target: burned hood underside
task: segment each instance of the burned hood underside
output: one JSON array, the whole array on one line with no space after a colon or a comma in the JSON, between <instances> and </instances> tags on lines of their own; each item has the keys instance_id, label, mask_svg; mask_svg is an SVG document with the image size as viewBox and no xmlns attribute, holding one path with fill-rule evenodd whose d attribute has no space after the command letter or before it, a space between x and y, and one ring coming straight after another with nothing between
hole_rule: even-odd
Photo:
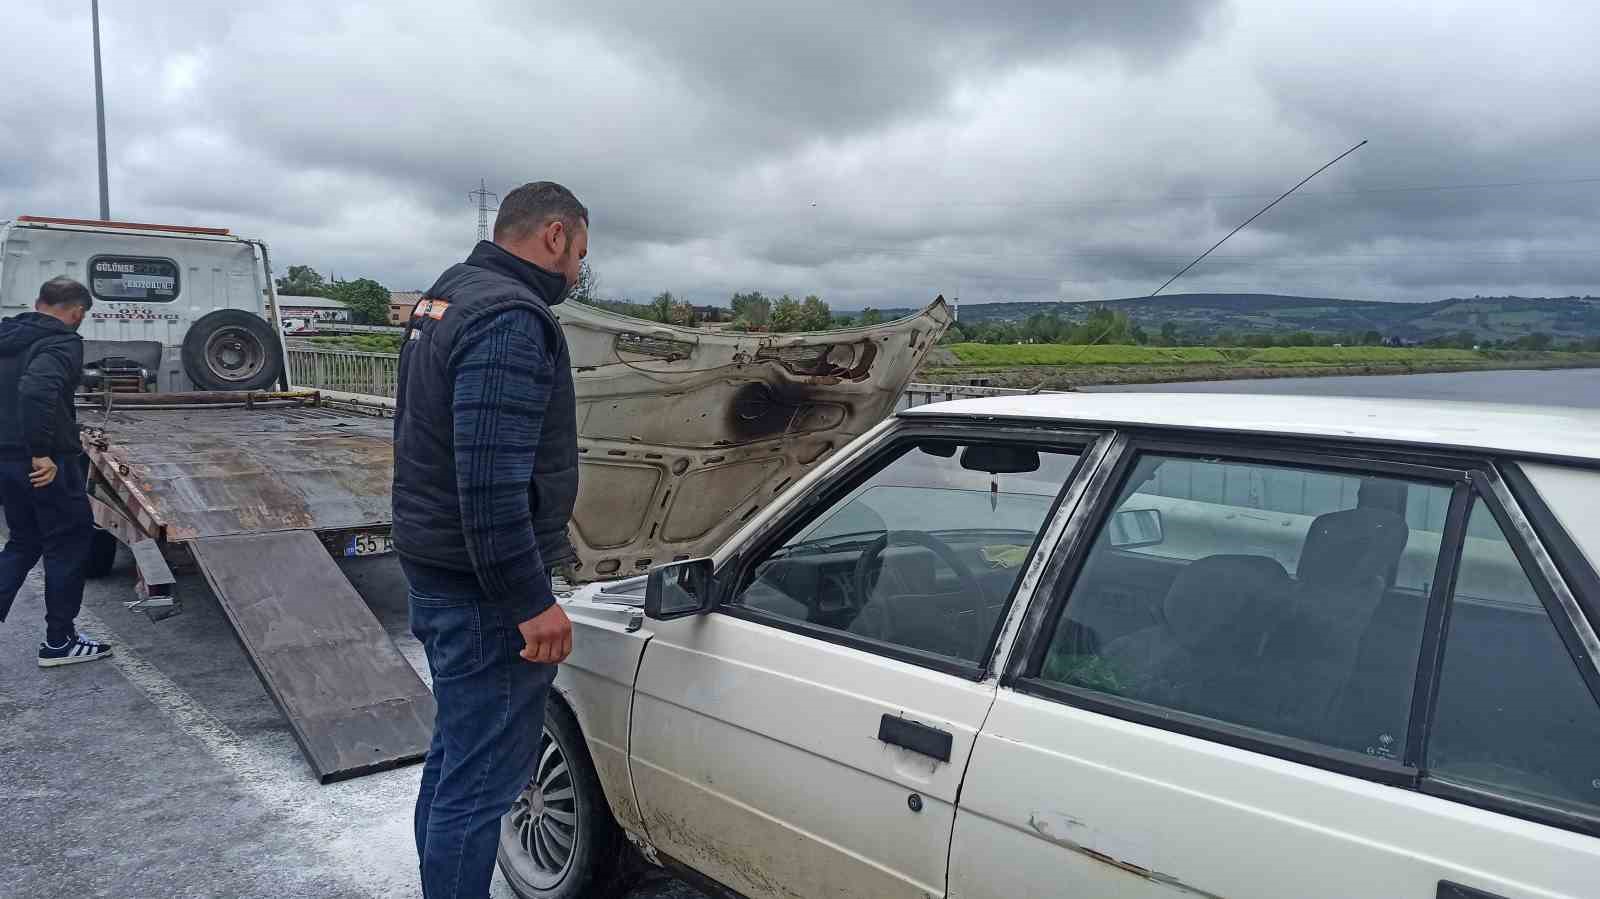
<instances>
[{"instance_id":1,"label":"burned hood underside","mask_svg":"<svg viewBox=\"0 0 1600 899\"><path fill-rule=\"evenodd\" d=\"M581 479L572 532L582 566L573 574L578 583L640 573L654 564L709 553L812 466L888 416L918 366L951 321L949 310L940 298L916 315L881 325L804 334L744 334L656 325L571 303L557 309L570 345L578 403Z\"/></svg>"}]
</instances>

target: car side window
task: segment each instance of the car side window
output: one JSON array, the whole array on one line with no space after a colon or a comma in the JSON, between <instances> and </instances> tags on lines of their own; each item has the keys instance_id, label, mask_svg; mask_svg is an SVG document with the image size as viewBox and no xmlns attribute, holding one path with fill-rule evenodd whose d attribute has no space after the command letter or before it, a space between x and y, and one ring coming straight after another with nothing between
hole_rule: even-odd
<instances>
[{"instance_id":1,"label":"car side window","mask_svg":"<svg viewBox=\"0 0 1600 899\"><path fill-rule=\"evenodd\" d=\"M1440 534L1409 525L1408 509L1448 505L1450 486L1363 473L1335 472L1291 465L1145 454L1138 458L1091 545L1044 655L1039 677L1048 681L1383 758L1399 759L1403 751L1433 572L1440 552Z\"/></svg>"},{"instance_id":2,"label":"car side window","mask_svg":"<svg viewBox=\"0 0 1600 899\"><path fill-rule=\"evenodd\" d=\"M863 482L800 526L788 539L765 553L730 604L876 641L970 663L979 662L1030 552L1078 458L1076 452L1014 443L922 439L902 444Z\"/></svg>"},{"instance_id":3,"label":"car side window","mask_svg":"<svg viewBox=\"0 0 1600 899\"><path fill-rule=\"evenodd\" d=\"M1429 740L1428 765L1430 776L1526 801L1558 806L1600 817L1600 709L1492 512L1479 504L1470 515L1474 524L1465 541L1450 612L1436 707Z\"/></svg>"}]
</instances>

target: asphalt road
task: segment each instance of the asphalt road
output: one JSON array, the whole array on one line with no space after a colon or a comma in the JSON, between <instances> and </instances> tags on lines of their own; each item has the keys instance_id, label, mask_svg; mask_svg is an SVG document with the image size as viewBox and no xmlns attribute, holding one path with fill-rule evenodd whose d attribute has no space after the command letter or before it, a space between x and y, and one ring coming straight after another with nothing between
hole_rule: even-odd
<instances>
[{"instance_id":1,"label":"asphalt road","mask_svg":"<svg viewBox=\"0 0 1600 899\"><path fill-rule=\"evenodd\" d=\"M90 583L79 625L86 634L118 644L110 660L50 670L38 669L34 654L43 629L40 572L36 570L0 631L0 899L70 896L367 899L420 897L409 821L420 768L415 766L327 786L316 783L285 723L260 684L202 577L186 576L179 586L186 608L181 615L155 624L120 604L132 595L132 564L124 552L113 577ZM349 561L345 571L414 665L422 665L421 648L407 632L404 583L392 558ZM690 899L700 894L677 882L661 881L639 887L629 899ZM496 877L495 899L514 896Z\"/></svg>"}]
</instances>

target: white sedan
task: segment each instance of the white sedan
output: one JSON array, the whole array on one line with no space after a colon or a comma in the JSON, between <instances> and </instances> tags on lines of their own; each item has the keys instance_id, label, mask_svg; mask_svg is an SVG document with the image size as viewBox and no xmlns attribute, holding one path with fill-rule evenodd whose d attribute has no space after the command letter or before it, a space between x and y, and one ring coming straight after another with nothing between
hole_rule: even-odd
<instances>
[{"instance_id":1,"label":"white sedan","mask_svg":"<svg viewBox=\"0 0 1600 899\"><path fill-rule=\"evenodd\" d=\"M781 494L725 511L750 520L712 559L675 561L638 580L585 588L567 602L577 649L556 680L540 769L503 828L501 868L524 897L601 895L626 850L726 893L755 897L1397 897L1467 899L1600 896L1600 867L1600 414L1463 404L1269 397L1067 394L968 401L915 408L893 417Z\"/></svg>"}]
</instances>

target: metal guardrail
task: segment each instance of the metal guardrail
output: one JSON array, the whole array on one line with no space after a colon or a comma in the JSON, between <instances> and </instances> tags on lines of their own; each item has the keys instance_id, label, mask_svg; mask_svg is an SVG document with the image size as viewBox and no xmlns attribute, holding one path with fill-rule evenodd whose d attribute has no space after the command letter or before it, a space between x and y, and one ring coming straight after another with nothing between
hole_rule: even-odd
<instances>
[{"instance_id":1,"label":"metal guardrail","mask_svg":"<svg viewBox=\"0 0 1600 899\"><path fill-rule=\"evenodd\" d=\"M394 397L398 375L398 354L289 346L287 353L290 383L299 387L331 390L374 396Z\"/></svg>"},{"instance_id":2,"label":"metal guardrail","mask_svg":"<svg viewBox=\"0 0 1600 899\"><path fill-rule=\"evenodd\" d=\"M1038 393L1054 393L1059 392L1037 389L1009 388L973 385L912 383L907 385L896 407L897 411L917 406L960 399L1001 396L1028 395Z\"/></svg>"},{"instance_id":3,"label":"metal guardrail","mask_svg":"<svg viewBox=\"0 0 1600 899\"><path fill-rule=\"evenodd\" d=\"M286 335L292 338L298 337L355 334L387 334L398 335L404 332L404 326L386 325L360 325L337 322L313 322L310 327L311 334L294 334Z\"/></svg>"},{"instance_id":4,"label":"metal guardrail","mask_svg":"<svg viewBox=\"0 0 1600 899\"><path fill-rule=\"evenodd\" d=\"M287 351L291 383L297 387L338 391L369 396L394 397L398 371L398 355L324 348L299 347L291 345ZM1055 392L1027 389L951 384L912 383L907 385L896 407L896 411L926 404L967 398L1020 395Z\"/></svg>"}]
</instances>

